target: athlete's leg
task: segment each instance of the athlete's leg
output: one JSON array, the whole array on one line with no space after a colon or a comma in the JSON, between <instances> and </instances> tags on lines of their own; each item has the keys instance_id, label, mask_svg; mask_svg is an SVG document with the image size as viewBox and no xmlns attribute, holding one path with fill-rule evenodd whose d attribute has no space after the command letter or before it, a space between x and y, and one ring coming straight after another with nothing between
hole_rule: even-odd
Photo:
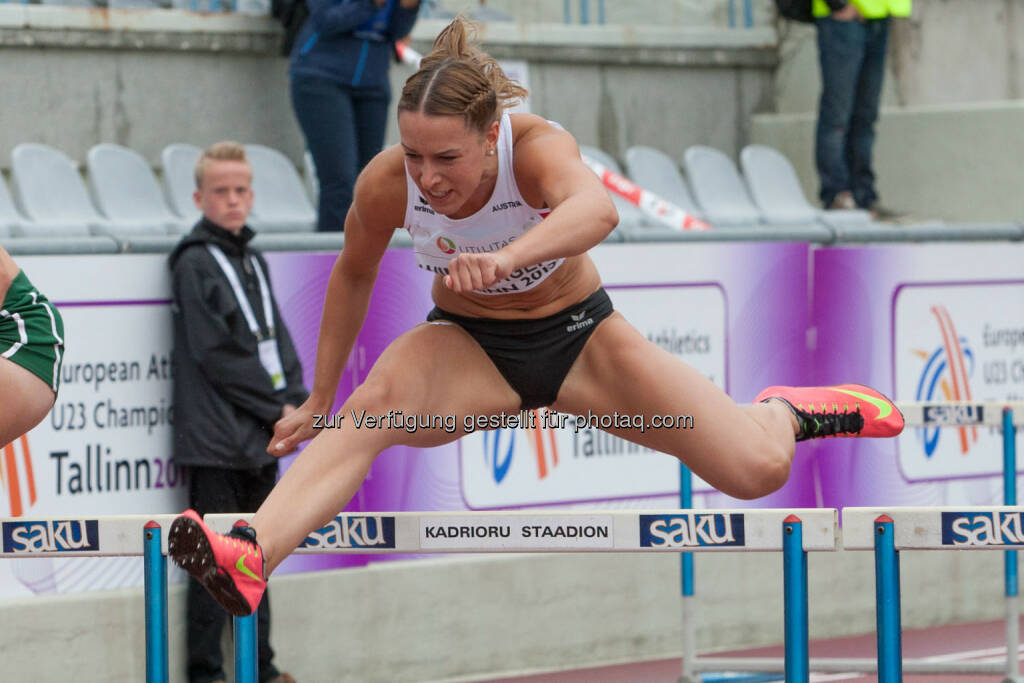
<instances>
[{"instance_id":1,"label":"athlete's leg","mask_svg":"<svg viewBox=\"0 0 1024 683\"><path fill-rule=\"evenodd\" d=\"M344 508L359 488L377 454L393 445L435 446L450 442L463 435L463 421L466 415L512 413L519 411L520 400L481 348L465 331L453 324L425 322L403 335L384 351L361 386L356 389L343 406L341 428L323 429L296 459L250 522L264 553L267 575L312 531L320 527ZM454 433L443 428L418 430L355 428L351 412L385 416L389 410L401 410L405 415L454 417Z\"/></svg>"},{"instance_id":2,"label":"athlete's leg","mask_svg":"<svg viewBox=\"0 0 1024 683\"><path fill-rule=\"evenodd\" d=\"M0 414L0 446L4 446L30 430L42 421L54 404L56 394L44 381L28 370L10 360L0 357L0 396L4 396L4 407Z\"/></svg>"},{"instance_id":3,"label":"athlete's leg","mask_svg":"<svg viewBox=\"0 0 1024 683\"><path fill-rule=\"evenodd\" d=\"M615 313L598 326L566 378L553 407L557 411L586 415L588 411L595 414L643 415L648 422L655 415L692 415L692 428L611 429L607 430L631 441L676 456L712 486L731 496L748 499L763 496L782 486L788 477L794 450L797 422L791 410L776 400L742 407L700 373L646 339L619 314Z\"/></svg>"}]
</instances>

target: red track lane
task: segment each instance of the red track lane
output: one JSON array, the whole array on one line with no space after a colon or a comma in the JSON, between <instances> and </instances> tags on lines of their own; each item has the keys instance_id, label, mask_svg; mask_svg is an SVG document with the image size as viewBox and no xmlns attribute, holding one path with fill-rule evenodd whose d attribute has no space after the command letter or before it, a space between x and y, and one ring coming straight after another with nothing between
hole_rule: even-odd
<instances>
[{"instance_id":1,"label":"red track lane","mask_svg":"<svg viewBox=\"0 0 1024 683\"><path fill-rule=\"evenodd\" d=\"M964 661L994 661L1005 657L1005 620L915 629L904 629L902 635L902 651L904 659L944 656ZM679 658L516 677L477 679L479 683L677 683L682 668ZM818 640L810 642L810 657L876 658L876 642L874 633L863 636ZM953 683L992 683L1003 679L997 675L966 675L904 674L904 683L944 682ZM782 645L746 650L738 650L713 653L714 657L783 657ZM812 674L811 682L840 681L863 683L878 680L874 674Z\"/></svg>"}]
</instances>

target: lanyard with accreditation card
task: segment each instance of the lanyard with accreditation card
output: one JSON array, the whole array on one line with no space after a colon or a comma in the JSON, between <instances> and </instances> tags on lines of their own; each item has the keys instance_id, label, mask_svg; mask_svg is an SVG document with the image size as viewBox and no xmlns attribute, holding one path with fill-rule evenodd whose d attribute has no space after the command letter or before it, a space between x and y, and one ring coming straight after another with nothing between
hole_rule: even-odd
<instances>
[{"instance_id":1,"label":"lanyard with accreditation card","mask_svg":"<svg viewBox=\"0 0 1024 683\"><path fill-rule=\"evenodd\" d=\"M268 333L265 338L260 328L248 299L244 292L236 272L221 249L215 245L207 244L208 249L224 273L233 291L249 327L258 340L258 353L261 364L268 374L275 390L283 389L286 385L282 363L280 358L275 333L275 329L270 290L258 260L253 256L249 257L258 280Z\"/></svg>"}]
</instances>

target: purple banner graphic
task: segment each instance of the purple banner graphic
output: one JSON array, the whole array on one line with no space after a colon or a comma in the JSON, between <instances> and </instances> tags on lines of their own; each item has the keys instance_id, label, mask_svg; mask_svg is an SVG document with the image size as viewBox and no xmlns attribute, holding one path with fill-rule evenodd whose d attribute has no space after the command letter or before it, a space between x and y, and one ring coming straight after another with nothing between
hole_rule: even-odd
<instances>
[{"instance_id":1,"label":"purple banner graphic","mask_svg":"<svg viewBox=\"0 0 1024 683\"><path fill-rule=\"evenodd\" d=\"M898 401L981 401L1020 400L1024 392L1024 249L1020 245L931 244L927 245L819 249L814 254L813 319L817 332L814 375L823 383L856 382L873 385ZM909 426L899 438L880 440L837 440L820 444L815 455L823 506L930 505L984 505L1002 503L1002 439L993 428L971 425L951 427Z\"/></svg>"}]
</instances>

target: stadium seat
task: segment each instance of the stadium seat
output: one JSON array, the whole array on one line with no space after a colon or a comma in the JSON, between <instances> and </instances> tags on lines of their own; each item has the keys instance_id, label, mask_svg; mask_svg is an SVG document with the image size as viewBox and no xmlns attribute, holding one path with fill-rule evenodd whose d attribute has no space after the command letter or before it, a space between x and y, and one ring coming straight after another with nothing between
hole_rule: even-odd
<instances>
[{"instance_id":1,"label":"stadium seat","mask_svg":"<svg viewBox=\"0 0 1024 683\"><path fill-rule=\"evenodd\" d=\"M19 213L14 205L5 181L0 175L0 236L9 236L20 233L26 220Z\"/></svg>"},{"instance_id":2,"label":"stadium seat","mask_svg":"<svg viewBox=\"0 0 1024 683\"><path fill-rule=\"evenodd\" d=\"M641 187L657 195L661 198L677 206L692 216L703 219L703 214L694 200L678 166L671 157L657 149L645 146L632 146L625 152L625 169L628 177Z\"/></svg>"},{"instance_id":3,"label":"stadium seat","mask_svg":"<svg viewBox=\"0 0 1024 683\"><path fill-rule=\"evenodd\" d=\"M789 160L779 150L763 145L749 145L742 150L740 159L743 175L755 203L760 210L766 222L773 224L788 224L821 221L831 225L858 225L870 223L870 213L863 210L831 210L826 212L811 205L804 194L797 176Z\"/></svg>"},{"instance_id":4,"label":"stadium seat","mask_svg":"<svg viewBox=\"0 0 1024 683\"><path fill-rule=\"evenodd\" d=\"M199 147L189 144L175 143L165 147L161 153L162 178L165 197L168 205L175 214L192 224L199 220L201 213L195 205L193 198L195 190L195 166L202 152Z\"/></svg>"},{"instance_id":5,"label":"stadium seat","mask_svg":"<svg viewBox=\"0 0 1024 683\"><path fill-rule=\"evenodd\" d=\"M619 227L650 227L656 224L652 221L648 220L644 213L636 206L614 192L608 191L619 214ZM625 176L619 163L609 154L598 148L580 144L580 153L616 173Z\"/></svg>"},{"instance_id":6,"label":"stadium seat","mask_svg":"<svg viewBox=\"0 0 1024 683\"><path fill-rule=\"evenodd\" d=\"M750 197L734 162L720 150L702 145L695 145L685 150L684 165L695 198L707 220L717 227L742 226L754 227L762 223L761 213Z\"/></svg>"},{"instance_id":7,"label":"stadium seat","mask_svg":"<svg viewBox=\"0 0 1024 683\"><path fill-rule=\"evenodd\" d=\"M96 235L145 234L153 231L149 226L111 221L100 216L89 197L86 185L74 162L62 152L46 145L35 143L24 143L16 146L11 152L12 170L12 193L18 205L31 222L31 236Z\"/></svg>"},{"instance_id":8,"label":"stadium seat","mask_svg":"<svg viewBox=\"0 0 1024 683\"><path fill-rule=\"evenodd\" d=\"M317 215L310 201L296 167L285 155L274 149L260 145L245 145L246 153L253 170L253 184L254 202L249 224L259 232L307 232L316 230Z\"/></svg>"},{"instance_id":9,"label":"stadium seat","mask_svg":"<svg viewBox=\"0 0 1024 683\"><path fill-rule=\"evenodd\" d=\"M102 143L92 147L87 154L88 179L96 203L102 214L113 221L151 224L161 232L172 234L185 234L191 229L191 224L184 219L173 215L167 207L153 170L143 157L135 151L116 144Z\"/></svg>"}]
</instances>

